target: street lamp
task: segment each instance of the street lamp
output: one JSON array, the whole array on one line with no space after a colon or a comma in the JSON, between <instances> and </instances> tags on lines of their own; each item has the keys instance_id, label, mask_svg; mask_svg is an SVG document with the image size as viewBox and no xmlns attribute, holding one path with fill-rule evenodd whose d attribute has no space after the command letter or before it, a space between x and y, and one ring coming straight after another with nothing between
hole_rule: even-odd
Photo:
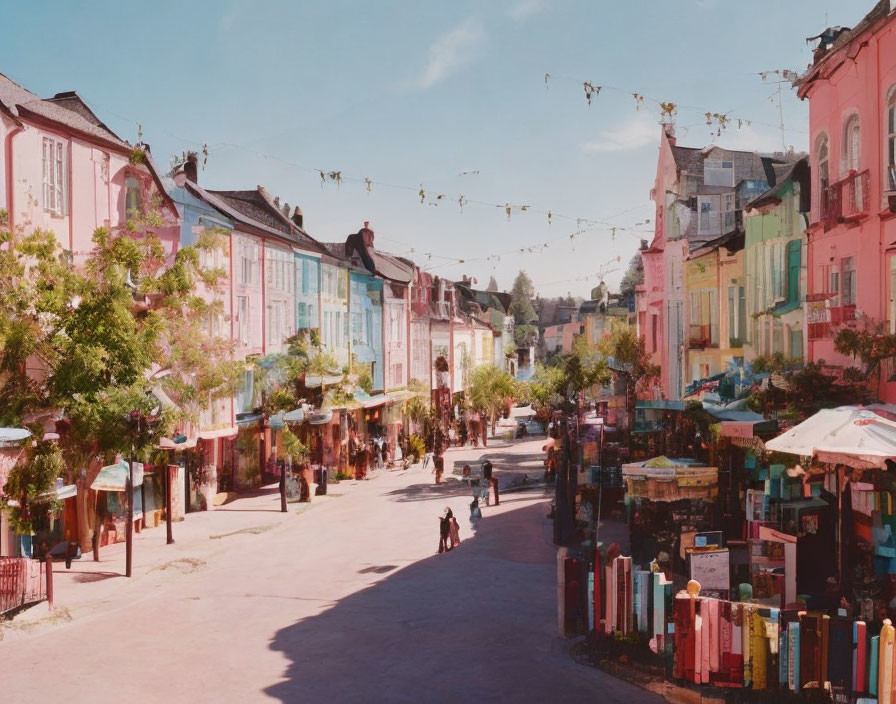
<instances>
[{"instance_id":1,"label":"street lamp","mask_svg":"<svg viewBox=\"0 0 896 704\"><path fill-rule=\"evenodd\" d=\"M134 491L135 439L132 435L130 459L127 483L127 515L126 538L126 577L130 578L132 575L132 555L133 551ZM136 435L139 435L140 429L141 413L135 409L129 413L130 420L136 424Z\"/></svg>"}]
</instances>

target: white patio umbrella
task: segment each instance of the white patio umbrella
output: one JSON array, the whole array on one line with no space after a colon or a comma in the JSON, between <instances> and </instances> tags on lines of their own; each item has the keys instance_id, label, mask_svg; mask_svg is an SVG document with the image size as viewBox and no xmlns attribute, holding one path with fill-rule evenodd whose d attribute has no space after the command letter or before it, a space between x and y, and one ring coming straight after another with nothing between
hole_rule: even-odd
<instances>
[{"instance_id":1,"label":"white patio umbrella","mask_svg":"<svg viewBox=\"0 0 896 704\"><path fill-rule=\"evenodd\" d=\"M805 456L814 456L821 462L845 465L858 468L885 467L885 459L896 458L896 423L871 410L854 406L847 406L838 408L822 410L783 434L765 443L767 450Z\"/></svg>"}]
</instances>

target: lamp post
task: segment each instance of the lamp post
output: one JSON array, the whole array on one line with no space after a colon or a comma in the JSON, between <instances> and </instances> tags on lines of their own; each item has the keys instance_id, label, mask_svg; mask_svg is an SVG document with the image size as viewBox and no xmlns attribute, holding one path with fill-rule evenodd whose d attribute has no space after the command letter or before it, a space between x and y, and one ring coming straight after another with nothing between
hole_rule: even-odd
<instances>
[{"instance_id":1,"label":"lamp post","mask_svg":"<svg viewBox=\"0 0 896 704\"><path fill-rule=\"evenodd\" d=\"M135 446L134 439L132 436L130 459L128 471L128 476L126 484L127 490L127 514L126 537L126 577L130 578L132 573L134 504L134 480ZM141 415L140 412L135 410L130 412L130 418L136 425L136 434L139 436Z\"/></svg>"}]
</instances>

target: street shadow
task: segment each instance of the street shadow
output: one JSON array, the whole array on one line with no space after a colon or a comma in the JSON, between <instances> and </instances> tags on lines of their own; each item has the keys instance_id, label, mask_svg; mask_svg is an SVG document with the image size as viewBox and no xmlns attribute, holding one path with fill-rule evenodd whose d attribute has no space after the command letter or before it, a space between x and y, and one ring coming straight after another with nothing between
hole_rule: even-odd
<instances>
[{"instance_id":1,"label":"street shadow","mask_svg":"<svg viewBox=\"0 0 896 704\"><path fill-rule=\"evenodd\" d=\"M72 581L76 583L90 583L102 581L112 578L120 577L124 576L122 574L113 572L97 572L79 571L69 570L66 574L75 574Z\"/></svg>"},{"instance_id":2,"label":"street shadow","mask_svg":"<svg viewBox=\"0 0 896 704\"><path fill-rule=\"evenodd\" d=\"M463 520L461 546L447 553L425 558L393 573L371 586L347 596L320 612L278 630L269 646L288 661L282 680L264 689L265 694L282 702L399 703L484 701L528 702L533 701L572 702L594 700L631 703L645 698L642 691L574 663L563 648L551 649L556 636L556 550L550 541L550 522L546 519L547 501L483 517L474 538L466 537L470 525Z\"/></svg>"},{"instance_id":3,"label":"street shadow","mask_svg":"<svg viewBox=\"0 0 896 704\"><path fill-rule=\"evenodd\" d=\"M440 484L431 483L410 485L390 491L386 495L394 500L403 502L428 500L439 497L451 497L469 494L472 499L472 490L465 483L453 478L447 478Z\"/></svg>"}]
</instances>

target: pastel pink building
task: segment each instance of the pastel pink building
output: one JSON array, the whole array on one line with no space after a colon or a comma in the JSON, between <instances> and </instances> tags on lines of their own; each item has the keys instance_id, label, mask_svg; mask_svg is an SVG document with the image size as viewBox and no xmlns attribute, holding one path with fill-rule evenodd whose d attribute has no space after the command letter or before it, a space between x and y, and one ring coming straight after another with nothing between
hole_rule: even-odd
<instances>
[{"instance_id":1,"label":"pastel pink building","mask_svg":"<svg viewBox=\"0 0 896 704\"><path fill-rule=\"evenodd\" d=\"M856 364L853 360L835 352L834 339L840 327L883 323L890 332L896 332L896 224L889 200L896 195L896 8L896 1L881 0L853 30L832 29L824 32L810 68L798 83L800 97L810 101L812 200L808 231L808 273L807 318L809 359L841 365ZM896 401L896 382L889 381L894 371L892 359L882 373L878 394L887 401Z\"/></svg>"},{"instance_id":2,"label":"pastel pink building","mask_svg":"<svg viewBox=\"0 0 896 704\"><path fill-rule=\"evenodd\" d=\"M109 130L74 91L61 93L43 100L0 73L0 209L8 211L10 227L26 230L41 228L54 232L62 248L70 252L76 265L93 249L92 236L95 229L105 227L113 229L124 225L130 211L155 198L161 199L161 213L167 225L156 230L169 257L175 253L179 239L178 214L173 202L169 199L146 152L140 159L131 159L136 149Z\"/></svg>"},{"instance_id":3,"label":"pastel pink building","mask_svg":"<svg viewBox=\"0 0 896 704\"><path fill-rule=\"evenodd\" d=\"M550 353L555 352L562 354L567 354L572 352L575 337L582 332L583 324L575 320L565 323L553 325L544 328L542 335L545 350Z\"/></svg>"}]
</instances>

